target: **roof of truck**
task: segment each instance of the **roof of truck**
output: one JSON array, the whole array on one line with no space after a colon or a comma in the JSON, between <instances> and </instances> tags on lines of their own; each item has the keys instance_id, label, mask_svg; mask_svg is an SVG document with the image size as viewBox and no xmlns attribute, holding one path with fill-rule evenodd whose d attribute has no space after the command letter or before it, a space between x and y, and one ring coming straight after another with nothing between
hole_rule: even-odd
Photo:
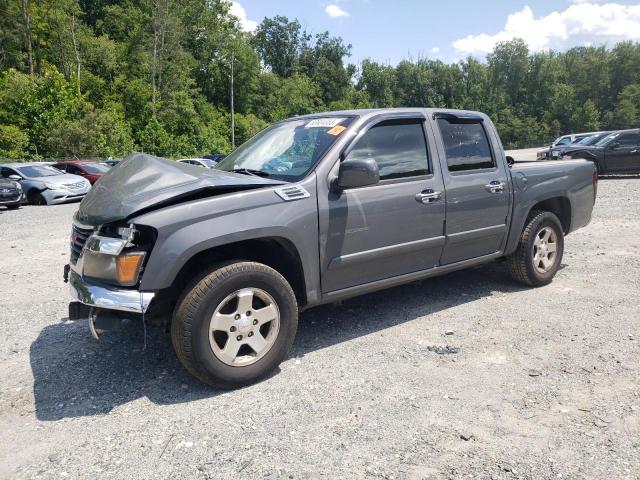
<instances>
[{"instance_id":1,"label":"roof of truck","mask_svg":"<svg viewBox=\"0 0 640 480\"><path fill-rule=\"evenodd\" d=\"M329 116L338 116L342 115L347 116L369 116L378 114L411 113L420 113L430 115L434 113L440 113L461 114L487 116L484 113L476 111L455 109L437 108L408 107L406 108L398 107L396 108L357 109L334 111L320 112L311 114L301 115L294 118L324 117Z\"/></svg>"}]
</instances>

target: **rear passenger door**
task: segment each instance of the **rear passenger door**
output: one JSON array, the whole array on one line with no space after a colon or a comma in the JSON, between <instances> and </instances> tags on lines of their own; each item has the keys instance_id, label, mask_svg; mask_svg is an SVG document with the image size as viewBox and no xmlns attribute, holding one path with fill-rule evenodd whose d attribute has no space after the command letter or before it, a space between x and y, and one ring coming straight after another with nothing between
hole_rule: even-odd
<instances>
[{"instance_id":1,"label":"rear passenger door","mask_svg":"<svg viewBox=\"0 0 640 480\"><path fill-rule=\"evenodd\" d=\"M485 125L485 117L461 118L448 114L441 116L436 114L436 129L440 132L436 136L440 147L446 195L446 225L445 232L446 240L441 260L443 265L488 255L502 250L507 232L507 222L510 206L510 185L505 161L497 157L504 155L494 134L492 125Z\"/></svg>"}]
</instances>

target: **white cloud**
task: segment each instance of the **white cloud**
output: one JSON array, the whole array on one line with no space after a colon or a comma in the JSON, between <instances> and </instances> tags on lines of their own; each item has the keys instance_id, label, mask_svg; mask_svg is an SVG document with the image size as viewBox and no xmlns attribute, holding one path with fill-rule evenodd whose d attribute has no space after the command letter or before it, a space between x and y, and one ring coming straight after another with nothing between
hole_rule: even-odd
<instances>
[{"instance_id":1,"label":"white cloud","mask_svg":"<svg viewBox=\"0 0 640 480\"><path fill-rule=\"evenodd\" d=\"M536 18L531 8L527 5L520 11L509 15L504 29L496 34L469 35L453 42L453 46L459 54L485 54L491 51L496 43L518 37L524 39L532 51L539 51L547 49L563 50L576 46L584 46L605 44L611 45L624 40L640 40L640 5L631 5L627 6L614 3L599 4L587 1L574 3L561 12L553 12L546 16Z\"/></svg>"},{"instance_id":2,"label":"white cloud","mask_svg":"<svg viewBox=\"0 0 640 480\"><path fill-rule=\"evenodd\" d=\"M440 48L438 47L433 47L430 49L430 53L433 54L439 54L440 52Z\"/></svg>"},{"instance_id":3,"label":"white cloud","mask_svg":"<svg viewBox=\"0 0 640 480\"><path fill-rule=\"evenodd\" d=\"M246 32L252 32L257 28L258 24L256 21L251 20L247 18L246 12L239 2L233 1L229 10L230 14L238 18L240 25L241 29Z\"/></svg>"},{"instance_id":4,"label":"white cloud","mask_svg":"<svg viewBox=\"0 0 640 480\"><path fill-rule=\"evenodd\" d=\"M325 12L331 17L346 17L350 15L339 6L335 4L330 4L325 7Z\"/></svg>"}]
</instances>

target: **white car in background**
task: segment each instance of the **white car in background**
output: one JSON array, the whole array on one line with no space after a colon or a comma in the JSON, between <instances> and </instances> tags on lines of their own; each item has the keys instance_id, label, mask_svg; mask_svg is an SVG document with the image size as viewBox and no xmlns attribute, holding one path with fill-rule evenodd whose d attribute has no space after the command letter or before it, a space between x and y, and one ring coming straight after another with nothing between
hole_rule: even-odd
<instances>
[{"instance_id":1,"label":"white car in background","mask_svg":"<svg viewBox=\"0 0 640 480\"><path fill-rule=\"evenodd\" d=\"M206 168L213 168L219 163L213 160L202 158L186 158L178 160L178 162L183 163L199 166Z\"/></svg>"},{"instance_id":2,"label":"white car in background","mask_svg":"<svg viewBox=\"0 0 640 480\"><path fill-rule=\"evenodd\" d=\"M83 198L89 191L91 187L90 182L81 176L70 174L57 169L46 163L40 162L14 163L0 164L0 176L19 183L28 202L34 205L49 205L62 203Z\"/></svg>"}]
</instances>

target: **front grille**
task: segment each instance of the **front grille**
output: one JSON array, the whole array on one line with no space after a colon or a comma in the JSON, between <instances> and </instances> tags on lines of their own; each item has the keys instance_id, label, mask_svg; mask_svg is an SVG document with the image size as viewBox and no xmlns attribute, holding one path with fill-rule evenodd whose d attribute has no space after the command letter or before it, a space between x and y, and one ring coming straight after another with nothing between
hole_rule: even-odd
<instances>
[{"instance_id":1,"label":"front grille","mask_svg":"<svg viewBox=\"0 0 640 480\"><path fill-rule=\"evenodd\" d=\"M70 241L70 247L71 251L70 258L71 263L75 265L89 236L93 233L93 229L83 229L78 227L74 225L72 229Z\"/></svg>"},{"instance_id":2,"label":"front grille","mask_svg":"<svg viewBox=\"0 0 640 480\"><path fill-rule=\"evenodd\" d=\"M83 182L78 182L76 183L64 184L65 187L72 189L79 189L84 187L85 183Z\"/></svg>"},{"instance_id":3,"label":"front grille","mask_svg":"<svg viewBox=\"0 0 640 480\"><path fill-rule=\"evenodd\" d=\"M0 189L0 199L5 200L16 200L20 197L21 193L21 192L16 189L11 190L9 189Z\"/></svg>"}]
</instances>

